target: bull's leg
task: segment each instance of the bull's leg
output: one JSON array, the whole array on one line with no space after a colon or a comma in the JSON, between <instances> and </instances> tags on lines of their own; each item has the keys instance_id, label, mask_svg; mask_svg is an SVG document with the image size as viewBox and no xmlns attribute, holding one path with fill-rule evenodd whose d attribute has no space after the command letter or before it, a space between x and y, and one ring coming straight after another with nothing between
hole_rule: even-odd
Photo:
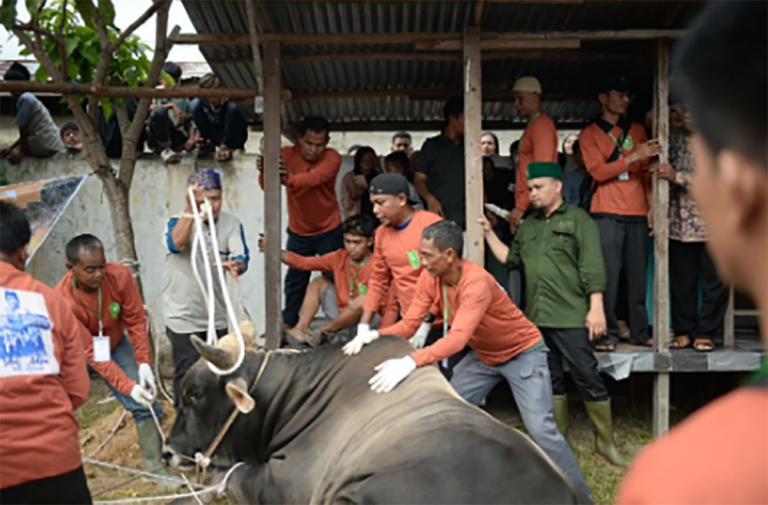
<instances>
[{"instance_id":1,"label":"bull's leg","mask_svg":"<svg viewBox=\"0 0 768 505\"><path fill-rule=\"evenodd\" d=\"M247 463L238 467L229 475L224 492L228 498L244 505L278 505L289 502L284 500L274 482L268 465L252 465Z\"/></svg>"}]
</instances>

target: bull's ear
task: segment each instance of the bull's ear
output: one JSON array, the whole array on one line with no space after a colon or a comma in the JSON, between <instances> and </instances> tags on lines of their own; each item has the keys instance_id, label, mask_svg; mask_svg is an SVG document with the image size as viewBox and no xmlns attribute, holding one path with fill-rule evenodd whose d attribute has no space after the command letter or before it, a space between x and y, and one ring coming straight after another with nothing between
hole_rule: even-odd
<instances>
[{"instance_id":1,"label":"bull's ear","mask_svg":"<svg viewBox=\"0 0 768 505\"><path fill-rule=\"evenodd\" d=\"M241 413L246 414L253 410L255 406L255 402L248 392L246 381L239 377L229 381L226 385L226 392L235 404L237 408Z\"/></svg>"}]
</instances>

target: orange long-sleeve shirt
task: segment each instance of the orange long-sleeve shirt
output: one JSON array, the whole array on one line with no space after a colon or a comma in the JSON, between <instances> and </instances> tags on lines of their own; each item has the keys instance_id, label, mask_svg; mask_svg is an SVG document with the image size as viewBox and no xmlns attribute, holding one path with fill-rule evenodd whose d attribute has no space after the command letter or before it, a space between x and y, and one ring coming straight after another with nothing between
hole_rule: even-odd
<instances>
[{"instance_id":1,"label":"orange long-sleeve shirt","mask_svg":"<svg viewBox=\"0 0 768 505\"><path fill-rule=\"evenodd\" d=\"M557 162L558 139L555 124L547 114L542 112L538 117L529 124L524 133L522 141L519 147L519 159L516 174L515 193L516 207L525 212L530 206L530 197L527 182L527 167L530 162Z\"/></svg>"},{"instance_id":2,"label":"orange long-sleeve shirt","mask_svg":"<svg viewBox=\"0 0 768 505\"><path fill-rule=\"evenodd\" d=\"M308 271L332 272L334 276L334 283L338 307L341 311L350 304L350 296L353 292L355 297L362 295L367 295L370 278L373 269L371 257L361 266L352 267L351 258L348 252L344 248L324 255L307 257L287 251L287 265L291 268ZM394 297L390 295L378 310L381 315L389 322L397 319L397 308ZM394 311L394 315L390 312Z\"/></svg>"},{"instance_id":3,"label":"orange long-sleeve shirt","mask_svg":"<svg viewBox=\"0 0 768 505\"><path fill-rule=\"evenodd\" d=\"M580 148L585 165L597 185L592 201L590 212L626 216L646 216L648 211L647 196L652 191L647 161L638 162L628 165L625 157L636 150L638 146L648 140L644 127L638 123L631 123L628 136L631 140L631 149L625 149L627 142L622 146L622 154L617 160L610 163L606 162L617 147L615 141L594 122L579 133ZM622 129L615 124L611 132L616 139L621 139ZM629 173L629 180L620 180L619 176L625 172Z\"/></svg>"},{"instance_id":4,"label":"orange long-sleeve shirt","mask_svg":"<svg viewBox=\"0 0 768 505\"><path fill-rule=\"evenodd\" d=\"M107 263L102 289L102 306L101 317L104 335L110 337L110 346L113 350L126 334L132 345L137 363L152 363L149 341L147 320L139 290L128 268L116 263ZM68 301L77 320L88 330L87 343L92 344L92 338L99 333L98 302L98 292L86 292L74 289L71 272L67 272L54 289ZM101 374L107 381L124 394L130 394L135 382L127 377L114 362L104 363L90 362L91 366Z\"/></svg>"},{"instance_id":5,"label":"orange long-sleeve shirt","mask_svg":"<svg viewBox=\"0 0 768 505\"><path fill-rule=\"evenodd\" d=\"M456 287L445 285L448 300L444 300L443 282L426 271L421 272L415 291L415 296L402 320L393 326L381 329L379 333L396 335L405 338L412 338L430 308L436 305L443 315L447 307L449 331L444 337L432 345L411 354L419 367L431 364L454 355L468 345L474 350L481 361L490 366L500 365L541 342L542 337L537 327L524 316L492 276L481 267L467 260L463 260L461 279Z\"/></svg>"},{"instance_id":6,"label":"orange long-sleeve shirt","mask_svg":"<svg viewBox=\"0 0 768 505\"><path fill-rule=\"evenodd\" d=\"M68 303L49 287L2 261L0 269L0 331L2 360L0 364L0 478L0 488L7 488L35 480L59 475L73 470L82 464L78 436L79 426L73 412L87 400L90 384L86 368L86 357L83 344L87 331L74 317Z\"/></svg>"},{"instance_id":7,"label":"orange long-sleeve shirt","mask_svg":"<svg viewBox=\"0 0 768 505\"><path fill-rule=\"evenodd\" d=\"M714 402L693 415L663 438L644 449L631 467L619 489L617 505L652 505L659 504L692 505L755 505L768 503L768 389L756 387L744 387Z\"/></svg>"},{"instance_id":8,"label":"orange long-sleeve shirt","mask_svg":"<svg viewBox=\"0 0 768 505\"><path fill-rule=\"evenodd\" d=\"M315 236L337 228L341 223L341 214L336 194L336 180L341 167L341 157L337 151L327 147L320 160L314 163L308 162L302 157L298 146L289 146L281 148L281 155L286 167L287 175L283 183L286 187L287 203L289 222L288 227L293 233L303 236ZM264 175L259 173L259 185L264 188Z\"/></svg>"},{"instance_id":9,"label":"orange long-sleeve shirt","mask_svg":"<svg viewBox=\"0 0 768 505\"><path fill-rule=\"evenodd\" d=\"M415 210L411 220L405 225L399 229L391 226L381 226L377 229L374 246L374 252L372 260L373 270L369 281L368 292L365 303L365 310L376 312L386 296L392 282L396 289L396 298L402 313L406 311L410 305L419 276L423 270L420 253L421 237L424 229L434 223L443 219L436 214L421 210Z\"/></svg>"}]
</instances>

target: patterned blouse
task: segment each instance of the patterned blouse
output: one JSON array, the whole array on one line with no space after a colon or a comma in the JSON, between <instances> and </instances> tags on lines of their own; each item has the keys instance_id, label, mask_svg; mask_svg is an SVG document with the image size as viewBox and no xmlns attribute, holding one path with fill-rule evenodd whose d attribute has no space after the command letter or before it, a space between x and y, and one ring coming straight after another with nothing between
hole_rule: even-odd
<instances>
[{"instance_id":1,"label":"patterned blouse","mask_svg":"<svg viewBox=\"0 0 768 505\"><path fill-rule=\"evenodd\" d=\"M707 242L709 237L708 232L699 208L689 190L693 178L694 162L690 146L691 135L683 131L670 133L670 140L669 157L670 163L677 173L675 182L670 186L670 206L669 210L670 226L670 239L685 242Z\"/></svg>"}]
</instances>

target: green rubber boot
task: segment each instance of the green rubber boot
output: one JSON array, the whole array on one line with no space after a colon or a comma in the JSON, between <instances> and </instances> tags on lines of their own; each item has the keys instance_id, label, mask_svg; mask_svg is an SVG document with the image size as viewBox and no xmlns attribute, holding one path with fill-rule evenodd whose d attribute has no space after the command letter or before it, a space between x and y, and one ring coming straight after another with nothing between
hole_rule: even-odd
<instances>
[{"instance_id":1,"label":"green rubber boot","mask_svg":"<svg viewBox=\"0 0 768 505\"><path fill-rule=\"evenodd\" d=\"M174 477L166 468L161 459L162 445L162 439L152 418L135 422L138 435L140 448L142 456L143 469L148 472L168 477ZM167 489L177 489L179 485L170 481L162 480L154 481L157 485Z\"/></svg>"},{"instance_id":2,"label":"green rubber boot","mask_svg":"<svg viewBox=\"0 0 768 505\"><path fill-rule=\"evenodd\" d=\"M619 467L628 467L628 461L619 453L614 440L611 401L608 400L600 402L585 402L586 410L592 423L595 436L595 452L604 457L612 464Z\"/></svg>"},{"instance_id":3,"label":"green rubber boot","mask_svg":"<svg viewBox=\"0 0 768 505\"><path fill-rule=\"evenodd\" d=\"M567 395L553 395L553 414L554 420L558 429L564 437L568 440L568 433L569 417Z\"/></svg>"}]
</instances>

